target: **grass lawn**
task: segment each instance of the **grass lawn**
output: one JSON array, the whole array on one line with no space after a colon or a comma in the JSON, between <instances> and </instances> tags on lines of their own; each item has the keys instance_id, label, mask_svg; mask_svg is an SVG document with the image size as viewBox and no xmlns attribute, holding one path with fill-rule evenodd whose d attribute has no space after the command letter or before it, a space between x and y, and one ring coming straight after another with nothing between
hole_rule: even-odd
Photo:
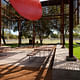
<instances>
[{"instance_id":1,"label":"grass lawn","mask_svg":"<svg viewBox=\"0 0 80 80\"><path fill-rule=\"evenodd\" d=\"M80 60L80 44L78 44L74 43L73 46L73 52L74 56ZM69 44L67 43L65 44L67 48L69 48Z\"/></svg>"},{"instance_id":2,"label":"grass lawn","mask_svg":"<svg viewBox=\"0 0 80 80\"><path fill-rule=\"evenodd\" d=\"M18 47L18 44L17 43L13 43L11 44L7 44L4 46L11 46L9 47L14 48ZM23 43L22 42L21 46L31 46L29 44Z\"/></svg>"},{"instance_id":3,"label":"grass lawn","mask_svg":"<svg viewBox=\"0 0 80 80\"><path fill-rule=\"evenodd\" d=\"M18 44L7 44L4 46L10 46L12 48L18 47Z\"/></svg>"}]
</instances>

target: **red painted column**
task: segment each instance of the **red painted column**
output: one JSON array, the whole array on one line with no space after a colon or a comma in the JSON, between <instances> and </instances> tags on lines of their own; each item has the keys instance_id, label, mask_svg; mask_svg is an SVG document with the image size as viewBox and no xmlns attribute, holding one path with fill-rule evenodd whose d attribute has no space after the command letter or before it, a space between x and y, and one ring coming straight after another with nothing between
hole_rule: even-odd
<instances>
[{"instance_id":1,"label":"red painted column","mask_svg":"<svg viewBox=\"0 0 80 80\"><path fill-rule=\"evenodd\" d=\"M62 37L61 41L62 47L63 49L65 44L64 33L64 0L62 0L61 5L61 39Z\"/></svg>"},{"instance_id":2,"label":"red painted column","mask_svg":"<svg viewBox=\"0 0 80 80\"><path fill-rule=\"evenodd\" d=\"M73 57L73 0L70 0L69 3L69 57Z\"/></svg>"},{"instance_id":3,"label":"red painted column","mask_svg":"<svg viewBox=\"0 0 80 80\"><path fill-rule=\"evenodd\" d=\"M0 47L1 45L1 0L0 1Z\"/></svg>"},{"instance_id":4,"label":"red painted column","mask_svg":"<svg viewBox=\"0 0 80 80\"><path fill-rule=\"evenodd\" d=\"M79 24L79 0L77 0L77 24Z\"/></svg>"},{"instance_id":5,"label":"red painted column","mask_svg":"<svg viewBox=\"0 0 80 80\"><path fill-rule=\"evenodd\" d=\"M69 0L69 56L67 56L67 61L76 61L76 59L73 55L73 0Z\"/></svg>"}]
</instances>

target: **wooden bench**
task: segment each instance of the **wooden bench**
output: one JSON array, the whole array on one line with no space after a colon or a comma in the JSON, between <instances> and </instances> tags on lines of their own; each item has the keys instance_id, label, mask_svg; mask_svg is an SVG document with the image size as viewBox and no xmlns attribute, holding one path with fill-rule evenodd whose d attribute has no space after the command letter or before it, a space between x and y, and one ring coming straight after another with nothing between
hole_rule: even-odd
<instances>
[{"instance_id":1,"label":"wooden bench","mask_svg":"<svg viewBox=\"0 0 80 80\"><path fill-rule=\"evenodd\" d=\"M41 51L39 50L35 50L30 53L26 55L29 56L29 61L30 59L30 57L35 55Z\"/></svg>"},{"instance_id":2,"label":"wooden bench","mask_svg":"<svg viewBox=\"0 0 80 80\"><path fill-rule=\"evenodd\" d=\"M30 57L33 56L40 52L41 51L52 51L57 47L55 46L51 47L44 47L40 48L42 47L38 48L35 48L34 51L33 51L30 53L26 55L29 56L29 61L30 59Z\"/></svg>"},{"instance_id":3,"label":"wooden bench","mask_svg":"<svg viewBox=\"0 0 80 80\"><path fill-rule=\"evenodd\" d=\"M50 72L52 72L54 59L56 50L56 46L54 47L53 48L53 49L50 53L49 55L44 62L44 64L40 67L39 71L40 69L39 74L41 74L41 76L46 76L42 78L44 78L44 80L49 80L47 79L51 80L53 78L47 78L49 77L53 77L51 75L52 73ZM50 74L50 73L51 73L51 74Z\"/></svg>"},{"instance_id":4,"label":"wooden bench","mask_svg":"<svg viewBox=\"0 0 80 80\"><path fill-rule=\"evenodd\" d=\"M44 51L52 51L55 47L56 46L51 47L47 47L49 46L42 48L39 50Z\"/></svg>"},{"instance_id":5,"label":"wooden bench","mask_svg":"<svg viewBox=\"0 0 80 80\"><path fill-rule=\"evenodd\" d=\"M34 50L46 51L51 51L54 47L55 49L55 46L51 47L45 46L46 47L35 48Z\"/></svg>"},{"instance_id":6,"label":"wooden bench","mask_svg":"<svg viewBox=\"0 0 80 80\"><path fill-rule=\"evenodd\" d=\"M6 52L10 50L12 48L8 47L0 47L0 53Z\"/></svg>"}]
</instances>

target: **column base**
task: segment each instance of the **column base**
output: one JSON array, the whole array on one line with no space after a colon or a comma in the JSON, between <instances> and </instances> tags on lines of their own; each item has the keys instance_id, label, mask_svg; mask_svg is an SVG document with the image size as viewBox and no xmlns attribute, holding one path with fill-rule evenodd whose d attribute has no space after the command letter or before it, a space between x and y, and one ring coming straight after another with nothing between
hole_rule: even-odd
<instances>
[{"instance_id":1,"label":"column base","mask_svg":"<svg viewBox=\"0 0 80 80\"><path fill-rule=\"evenodd\" d=\"M67 56L66 59L66 61L76 61L77 60L74 56L72 57Z\"/></svg>"},{"instance_id":2,"label":"column base","mask_svg":"<svg viewBox=\"0 0 80 80\"><path fill-rule=\"evenodd\" d=\"M62 46L61 48L66 48Z\"/></svg>"}]
</instances>

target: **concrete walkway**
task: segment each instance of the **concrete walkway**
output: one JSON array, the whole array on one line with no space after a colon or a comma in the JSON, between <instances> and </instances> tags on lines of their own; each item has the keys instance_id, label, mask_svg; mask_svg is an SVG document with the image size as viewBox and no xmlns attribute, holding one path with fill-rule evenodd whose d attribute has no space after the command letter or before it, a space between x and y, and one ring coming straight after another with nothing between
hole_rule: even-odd
<instances>
[{"instance_id":1,"label":"concrete walkway","mask_svg":"<svg viewBox=\"0 0 80 80\"><path fill-rule=\"evenodd\" d=\"M78 60L75 62L69 61L71 62L66 61L66 56L68 56L68 52L69 54L68 49L64 48L66 49L62 49L60 45L58 45L57 48L54 62L52 74L53 78L52 80L80 80L80 61Z\"/></svg>"}]
</instances>

